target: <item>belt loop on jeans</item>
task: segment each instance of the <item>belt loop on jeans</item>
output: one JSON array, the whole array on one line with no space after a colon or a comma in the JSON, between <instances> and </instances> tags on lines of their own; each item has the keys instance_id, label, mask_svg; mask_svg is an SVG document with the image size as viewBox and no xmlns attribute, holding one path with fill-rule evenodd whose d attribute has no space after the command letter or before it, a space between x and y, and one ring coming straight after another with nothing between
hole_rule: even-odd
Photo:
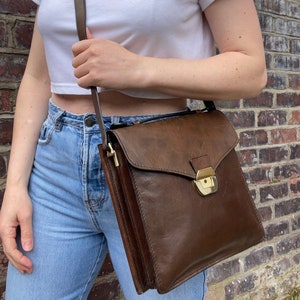
<instances>
[{"instance_id":1,"label":"belt loop on jeans","mask_svg":"<svg viewBox=\"0 0 300 300\"><path fill-rule=\"evenodd\" d=\"M111 124L119 124L120 122L120 117L118 116L112 116L110 117L111 119Z\"/></svg>"},{"instance_id":2,"label":"belt loop on jeans","mask_svg":"<svg viewBox=\"0 0 300 300\"><path fill-rule=\"evenodd\" d=\"M55 125L55 129L56 131L60 131L62 126L62 122L61 120L64 115L65 117L66 112L57 106L53 103L51 97L49 100L49 110L48 112L49 116Z\"/></svg>"}]
</instances>

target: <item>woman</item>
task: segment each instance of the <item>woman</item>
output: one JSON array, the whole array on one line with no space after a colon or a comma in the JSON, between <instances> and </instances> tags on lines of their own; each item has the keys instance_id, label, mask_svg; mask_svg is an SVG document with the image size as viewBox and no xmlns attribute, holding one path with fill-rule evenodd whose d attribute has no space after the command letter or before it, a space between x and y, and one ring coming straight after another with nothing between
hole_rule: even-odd
<instances>
[{"instance_id":1,"label":"woman","mask_svg":"<svg viewBox=\"0 0 300 300\"><path fill-rule=\"evenodd\" d=\"M186 98L217 100L235 99L256 96L266 84L266 73L263 47L257 14L252 0L147 0L115 1L87 0L87 40L78 42L76 31L74 5L72 0L33 0L39 5L28 62L18 95L15 116L14 131L6 189L1 212L0 231L5 253L10 261L7 278L6 299L86 299L108 250L126 299L204 299L206 271L201 273L169 293L160 296L154 289L139 296L135 292L108 191L98 157L97 146L101 139L88 86L101 86L101 103L107 129L112 123L134 120L165 113L184 110L186 106ZM214 56L214 41L220 53Z\"/></svg>"}]
</instances>

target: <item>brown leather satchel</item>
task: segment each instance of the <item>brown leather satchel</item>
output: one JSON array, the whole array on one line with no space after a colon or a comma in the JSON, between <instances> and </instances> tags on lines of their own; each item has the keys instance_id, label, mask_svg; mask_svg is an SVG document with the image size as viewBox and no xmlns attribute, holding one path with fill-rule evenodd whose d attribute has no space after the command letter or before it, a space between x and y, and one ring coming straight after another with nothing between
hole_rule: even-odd
<instances>
[{"instance_id":1,"label":"brown leather satchel","mask_svg":"<svg viewBox=\"0 0 300 300\"><path fill-rule=\"evenodd\" d=\"M206 102L206 111L188 112L166 118L114 129L105 132L97 90L92 87L92 93L97 116L103 138L103 144L99 146L100 155L113 203L134 282L138 293L142 293L148 289L157 289L159 293L166 293L188 279L207 268L260 242L264 237L264 231L243 175L238 158L234 149L238 142L237 134L223 113L215 109L213 102ZM84 0L75 0L77 13L78 31L80 39L85 39L85 7Z\"/></svg>"}]
</instances>

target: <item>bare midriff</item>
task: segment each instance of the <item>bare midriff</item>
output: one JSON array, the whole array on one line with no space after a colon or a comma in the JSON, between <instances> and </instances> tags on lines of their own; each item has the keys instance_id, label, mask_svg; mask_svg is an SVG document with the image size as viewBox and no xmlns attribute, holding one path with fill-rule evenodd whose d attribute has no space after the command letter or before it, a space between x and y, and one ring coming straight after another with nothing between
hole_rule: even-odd
<instances>
[{"instance_id":1,"label":"bare midriff","mask_svg":"<svg viewBox=\"0 0 300 300\"><path fill-rule=\"evenodd\" d=\"M107 91L101 92L100 97L101 107L103 115L110 116L121 116L146 115L159 114L180 111L184 110L186 107L186 99L181 98L161 99L153 99L132 97L116 91ZM61 108L72 113L78 114L93 113L95 112L91 95L72 95L52 94L52 101Z\"/></svg>"}]
</instances>

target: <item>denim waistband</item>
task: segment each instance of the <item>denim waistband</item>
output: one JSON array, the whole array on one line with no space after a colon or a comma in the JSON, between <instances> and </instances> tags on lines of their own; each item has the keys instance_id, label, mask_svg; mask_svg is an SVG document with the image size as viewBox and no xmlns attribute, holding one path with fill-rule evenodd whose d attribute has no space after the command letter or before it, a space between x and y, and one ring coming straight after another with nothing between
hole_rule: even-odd
<instances>
[{"instance_id":1,"label":"denim waistband","mask_svg":"<svg viewBox=\"0 0 300 300\"><path fill-rule=\"evenodd\" d=\"M49 104L49 116L55 124L61 123L62 124L64 123L76 127L92 127L96 126L95 129L99 129L97 122L96 113L75 114L62 109L55 104L50 99ZM163 118L167 117L170 114L158 114L154 115L147 115L125 116L103 116L103 121L106 129L109 129L112 124L130 124L149 119L158 117Z\"/></svg>"},{"instance_id":2,"label":"denim waistband","mask_svg":"<svg viewBox=\"0 0 300 300\"><path fill-rule=\"evenodd\" d=\"M96 125L96 115L93 113L78 114L72 113L61 108L55 104L50 99L49 104L49 108L48 115L51 120L58 126L58 124L67 124L71 126L82 128L86 126L85 121L85 120L89 119L90 120L94 120L93 125ZM111 117L105 116L104 115L103 120L106 123L111 123Z\"/></svg>"}]
</instances>

